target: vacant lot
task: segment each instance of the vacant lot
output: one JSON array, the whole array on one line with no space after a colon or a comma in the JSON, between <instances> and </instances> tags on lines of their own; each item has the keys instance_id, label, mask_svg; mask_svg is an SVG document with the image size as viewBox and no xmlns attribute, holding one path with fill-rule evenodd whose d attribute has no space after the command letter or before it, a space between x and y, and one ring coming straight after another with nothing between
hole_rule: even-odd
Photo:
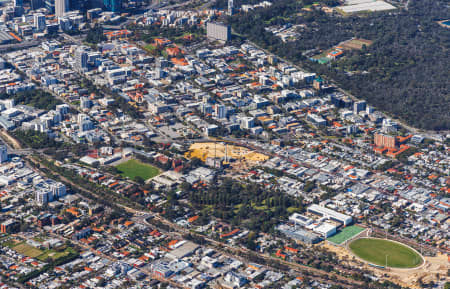
<instances>
[{"instance_id":1,"label":"vacant lot","mask_svg":"<svg viewBox=\"0 0 450 289\"><path fill-rule=\"evenodd\" d=\"M405 245L387 240L370 238L361 238L352 242L349 247L354 254L370 263L382 266L386 266L386 258L388 267L403 268L415 268L423 262L422 257L413 250Z\"/></svg>"},{"instance_id":2,"label":"vacant lot","mask_svg":"<svg viewBox=\"0 0 450 289\"><path fill-rule=\"evenodd\" d=\"M265 155L251 150L245 147L238 146L226 144L218 142L217 143L211 142L198 142L200 143L195 143L190 146L189 151L184 155L188 158L196 157L204 161L209 157L216 157L221 158L226 156L240 161L253 162L257 163L265 161L270 158Z\"/></svg>"},{"instance_id":3,"label":"vacant lot","mask_svg":"<svg viewBox=\"0 0 450 289\"><path fill-rule=\"evenodd\" d=\"M159 174L160 173L159 169L155 167L148 164L145 164L137 160L132 159L118 165L116 167L120 172L122 176L127 177L131 179L133 179L138 176L145 180L146 180L155 176Z\"/></svg>"}]
</instances>

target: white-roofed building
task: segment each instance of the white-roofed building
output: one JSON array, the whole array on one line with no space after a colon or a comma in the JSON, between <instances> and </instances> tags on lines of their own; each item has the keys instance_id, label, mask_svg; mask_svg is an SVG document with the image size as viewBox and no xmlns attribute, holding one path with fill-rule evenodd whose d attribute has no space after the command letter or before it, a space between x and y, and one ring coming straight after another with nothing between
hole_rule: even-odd
<instances>
[{"instance_id":1,"label":"white-roofed building","mask_svg":"<svg viewBox=\"0 0 450 289\"><path fill-rule=\"evenodd\" d=\"M312 213L325 217L329 218L329 219L343 223L346 226L352 223L352 217L338 212L322 206L316 204L312 204L307 210Z\"/></svg>"}]
</instances>

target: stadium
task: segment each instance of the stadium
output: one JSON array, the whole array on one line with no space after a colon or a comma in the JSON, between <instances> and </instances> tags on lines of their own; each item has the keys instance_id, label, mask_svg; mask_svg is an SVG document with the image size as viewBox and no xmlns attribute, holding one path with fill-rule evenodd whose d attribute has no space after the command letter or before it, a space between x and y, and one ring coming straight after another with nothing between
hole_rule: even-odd
<instances>
[{"instance_id":1,"label":"stadium","mask_svg":"<svg viewBox=\"0 0 450 289\"><path fill-rule=\"evenodd\" d=\"M392 240L370 237L370 230L356 225L355 225L345 227L337 234L327 239L328 243L337 247L341 247L345 248L347 252L356 257L360 260L365 262L370 266L383 269L387 268L406 269L413 269L423 265L425 260L421 254L412 248L402 243Z\"/></svg>"},{"instance_id":2,"label":"stadium","mask_svg":"<svg viewBox=\"0 0 450 289\"><path fill-rule=\"evenodd\" d=\"M424 263L424 259L419 252L408 246L399 242L386 239L382 239L369 237L364 237L362 238L357 238L348 243L347 248L353 255L366 262L371 266L381 268L392 268L409 269L416 268Z\"/></svg>"}]
</instances>

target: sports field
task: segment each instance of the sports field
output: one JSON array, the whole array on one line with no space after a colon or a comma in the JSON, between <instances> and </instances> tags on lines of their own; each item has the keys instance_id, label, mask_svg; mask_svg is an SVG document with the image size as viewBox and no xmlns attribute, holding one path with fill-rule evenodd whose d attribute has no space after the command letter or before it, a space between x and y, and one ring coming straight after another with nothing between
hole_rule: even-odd
<instances>
[{"instance_id":1,"label":"sports field","mask_svg":"<svg viewBox=\"0 0 450 289\"><path fill-rule=\"evenodd\" d=\"M116 166L116 167L120 172L122 176L127 177L133 180L137 176L141 177L142 179L146 180L155 176L159 174L160 173L159 169L155 167L148 164L145 164L137 160L133 159L127 161Z\"/></svg>"},{"instance_id":2,"label":"sports field","mask_svg":"<svg viewBox=\"0 0 450 289\"><path fill-rule=\"evenodd\" d=\"M347 240L352 238L354 236L365 230L366 229L361 227L354 225L343 228L338 234L326 239L329 241L336 244L341 244Z\"/></svg>"},{"instance_id":3,"label":"sports field","mask_svg":"<svg viewBox=\"0 0 450 289\"><path fill-rule=\"evenodd\" d=\"M71 253L75 253L75 251L73 248L69 247L62 251L57 251L52 249L50 250L45 250L45 252L37 257L38 260L45 262L49 259L56 260L60 258L64 257L70 254Z\"/></svg>"},{"instance_id":4,"label":"sports field","mask_svg":"<svg viewBox=\"0 0 450 289\"><path fill-rule=\"evenodd\" d=\"M414 268L421 264L423 261L422 257L412 249L399 243L387 240L370 238L363 238L353 241L349 246L352 252L360 258L370 263L382 266L386 266L386 258L388 267L403 268Z\"/></svg>"},{"instance_id":5,"label":"sports field","mask_svg":"<svg viewBox=\"0 0 450 289\"><path fill-rule=\"evenodd\" d=\"M37 248L25 243L22 243L18 245L13 247L12 249L17 252L23 255L35 258L43 254L43 251Z\"/></svg>"}]
</instances>

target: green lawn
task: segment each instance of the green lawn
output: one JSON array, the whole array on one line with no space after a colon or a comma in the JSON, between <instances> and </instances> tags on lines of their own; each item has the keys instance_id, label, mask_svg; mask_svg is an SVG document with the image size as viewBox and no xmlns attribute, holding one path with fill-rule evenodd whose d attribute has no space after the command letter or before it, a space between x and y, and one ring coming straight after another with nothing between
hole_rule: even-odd
<instances>
[{"instance_id":1,"label":"green lawn","mask_svg":"<svg viewBox=\"0 0 450 289\"><path fill-rule=\"evenodd\" d=\"M144 46L144 50L145 49L150 52L153 53L155 52L157 48L155 48L157 47L151 44L146 44L148 45Z\"/></svg>"},{"instance_id":2,"label":"green lawn","mask_svg":"<svg viewBox=\"0 0 450 289\"><path fill-rule=\"evenodd\" d=\"M44 262L49 258L50 258L54 261L60 258L75 252L73 248L69 247L62 251L58 251L51 249L46 251L37 257L37 259Z\"/></svg>"},{"instance_id":3,"label":"green lawn","mask_svg":"<svg viewBox=\"0 0 450 289\"><path fill-rule=\"evenodd\" d=\"M347 240L351 238L361 232L365 230L364 228L354 225L343 228L339 233L329 238L326 239L336 244L341 244Z\"/></svg>"},{"instance_id":4,"label":"green lawn","mask_svg":"<svg viewBox=\"0 0 450 289\"><path fill-rule=\"evenodd\" d=\"M35 258L41 261L46 262L49 258L54 261L60 258L75 252L74 248L69 247L62 251L57 251L53 249L46 249L42 250L26 243L24 241L17 243L11 242L3 242L2 245L9 247L18 253L30 257Z\"/></svg>"},{"instance_id":5,"label":"green lawn","mask_svg":"<svg viewBox=\"0 0 450 289\"><path fill-rule=\"evenodd\" d=\"M421 264L423 260L415 251L408 247L395 242L380 239L366 238L361 238L350 243L350 248L355 255L373 264L384 266L386 265L386 255L387 257L387 267L406 268L414 268Z\"/></svg>"},{"instance_id":6,"label":"green lawn","mask_svg":"<svg viewBox=\"0 0 450 289\"><path fill-rule=\"evenodd\" d=\"M148 164L145 164L137 160L132 159L118 165L116 167L120 172L122 176L127 177L133 180L136 176L138 176L145 180L146 180L155 176L159 174L160 173L159 169L155 167Z\"/></svg>"}]
</instances>

